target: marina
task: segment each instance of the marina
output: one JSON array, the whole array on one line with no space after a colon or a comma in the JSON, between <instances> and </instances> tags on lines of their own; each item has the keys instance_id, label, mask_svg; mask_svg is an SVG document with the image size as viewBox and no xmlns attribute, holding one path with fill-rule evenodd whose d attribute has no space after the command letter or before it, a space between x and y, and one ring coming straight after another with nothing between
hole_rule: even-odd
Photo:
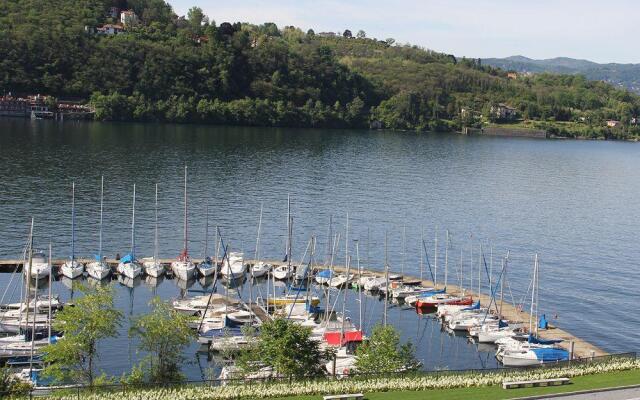
<instances>
[{"instance_id":1,"label":"marina","mask_svg":"<svg viewBox=\"0 0 640 400\"><path fill-rule=\"evenodd\" d=\"M374 326L385 322L398 330L403 341L412 341L423 370L494 368L500 366L495 345L482 342L468 331L479 321L489 320L492 334L502 335L496 314L524 333L546 316L549 329L538 329L537 341L563 340L553 346L562 350L561 357L587 358L633 350L637 335L604 327L623 314L614 304L624 302L625 294L636 290L635 271L626 260L626 250L621 242L607 242L608 249L552 239L547 230L569 239L576 229L582 242L594 233L575 220L570 232L557 222L561 209L546 207L544 197L537 203L521 203L519 199L532 193L525 189L500 206L491 204L481 187L497 184L487 173L500 174L504 164L463 181L445 172L441 183L417 173L400 158L390 159L413 145L428 158L411 160L430 169L442 163L467 167L454 150L444 162L425 145L454 149L458 146L486 162L498 143L519 155L528 145L539 151L551 151L546 142L523 140L505 143L503 138L469 137L389 137L374 133L389 154L375 153L396 171L393 179L385 174L387 168L358 157L386 186L399 188L401 200L394 194L376 190L376 182L357 183L365 177L353 168L346 176L315 162L312 154L299 155L290 131L222 130L204 139L192 135L187 143L176 144L174 133L162 130L153 134L196 153L195 161L172 158L169 149L151 140L149 150L156 159L169 160L161 167L132 155L115 130L92 131L93 124L68 125L63 133L41 120L26 129L35 134L14 139L27 146L56 137L65 144L57 152L77 146L81 154L63 166L42 152L44 159L53 166L54 176L42 184L42 197L27 189L32 178L26 172L14 177L4 175L5 186L0 191L0 236L0 289L11 288L10 276L21 272L24 261L19 256L25 241L30 216L35 216L34 249L44 249L50 240L53 244L52 285L39 280L38 293L49 289L65 303L79 298L74 282L91 285L111 285L115 290L116 306L129 318L148 312L150 300L156 295L167 301L188 301L212 293L218 272L216 291L244 304L231 313L209 312L206 322L216 330L222 322L221 315L230 314L240 322L251 316L267 322L275 305L287 305L288 284L273 277L294 278L307 263L303 254L311 238L315 238L316 257L308 276L311 290L308 299L323 308L330 303L338 316L345 315L354 332L362 328L365 338ZM100 368L112 376L127 373L144 355L136 350L137 339L127 337L128 321L121 326L119 338L107 339L100 349ZM185 352L184 374L191 380L218 377L226 363L216 352L202 351L202 344L195 340ZM306 139L318 142L318 151L330 144L333 161L344 168L342 146L371 140L356 131L320 137L310 130ZM290 162L282 171L258 157L259 151L276 151L262 135L273 141L282 134L294 143L280 157ZM531 272L536 251L540 251L539 311L532 308ZM105 152L123 159L105 170L94 166L87 154L105 163L104 153L92 149L94 140L107 145ZM436 314L435 303L463 304L465 319ZM238 165L236 144L256 140L248 152L260 165ZM130 252L140 263L140 276L127 276L117 266L125 263ZM611 274L626 276L630 286L623 291L605 291ZM509 253L508 286L496 287L501 262ZM75 279L59 275L63 263L88 269ZM188 279L179 279L172 266L183 253ZM330 249L337 233L343 236L334 261L330 262ZM88 276L90 266L104 266L102 281ZM223 260L216 236L223 237L229 248L228 260ZM148 141L153 133L133 127L132 137ZM623 219L615 227L633 233L633 219ZM144 177L113 178L140 167ZM401 276L404 284L383 285L386 264L390 282ZM433 294L445 288L445 249L449 249L446 293ZM354 269L359 245L363 279ZM519 170L519 174L535 180L539 170ZM345 238L349 242L350 271L345 264ZM547 222L544 228L528 219L530 214ZM213 159L207 162L199 147L211 150ZM2 134L3 150L16 146ZM234 279L241 275L254 271L257 279ZM452 233L450 247L444 244L447 227ZM498 311L496 293L505 291ZM339 335L325 338L336 343L343 341ZM188 163L188 188L182 183ZM232 186L225 176L245 184ZM234 190L211 190L213 184ZM602 234L609 226L591 227ZM592 156L601 152L588 144ZM434 251L433 237L438 235L439 243ZM18 292L7 301L19 302ZM85 127L96 136L83 136ZM8 170L5 157L0 172ZM361 290L375 284L378 290ZM454 187L466 187L458 195ZM479 259L483 247L486 260ZM485 270L492 263L492 274ZM329 177L317 173L324 169Z\"/></svg>"}]
</instances>

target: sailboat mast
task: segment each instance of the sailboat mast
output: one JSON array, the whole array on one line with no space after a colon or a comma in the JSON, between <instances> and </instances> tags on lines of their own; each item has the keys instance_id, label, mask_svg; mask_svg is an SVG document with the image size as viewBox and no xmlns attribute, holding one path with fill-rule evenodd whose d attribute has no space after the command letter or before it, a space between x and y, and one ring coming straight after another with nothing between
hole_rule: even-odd
<instances>
[{"instance_id":1,"label":"sailboat mast","mask_svg":"<svg viewBox=\"0 0 640 400\"><path fill-rule=\"evenodd\" d=\"M205 207L205 211L206 217L205 215L204 234L204 248L203 255L206 260L207 256L207 252L209 245L209 204Z\"/></svg>"},{"instance_id":2,"label":"sailboat mast","mask_svg":"<svg viewBox=\"0 0 640 400\"><path fill-rule=\"evenodd\" d=\"M402 247L402 254L401 275L403 281L404 279L404 272L406 257L406 225L403 224L403 228Z\"/></svg>"},{"instance_id":3,"label":"sailboat mast","mask_svg":"<svg viewBox=\"0 0 640 400\"><path fill-rule=\"evenodd\" d=\"M503 305L504 293L504 283L506 276L506 261L504 258L502 261L502 275L500 278L500 283L501 287L500 292L500 305L499 316L501 320L502 318Z\"/></svg>"},{"instance_id":4,"label":"sailboat mast","mask_svg":"<svg viewBox=\"0 0 640 400\"><path fill-rule=\"evenodd\" d=\"M185 256L187 253L188 234L187 221L187 210L188 206L187 199L187 165L185 165L184 172L184 250Z\"/></svg>"},{"instance_id":5,"label":"sailboat mast","mask_svg":"<svg viewBox=\"0 0 640 400\"><path fill-rule=\"evenodd\" d=\"M346 287L343 291L343 299L341 315L342 313L341 335L341 339L340 346L342 346L342 344L345 338L345 325L346 319L345 312L346 308L347 294L349 291ZM347 278L349 276L350 258L351 257L347 256L346 265L346 274ZM347 237L347 235L344 236Z\"/></svg>"},{"instance_id":6,"label":"sailboat mast","mask_svg":"<svg viewBox=\"0 0 640 400\"><path fill-rule=\"evenodd\" d=\"M291 251L292 243L292 230L291 209L290 194L288 194L287 209L287 249L286 248L287 254L286 252L287 258L287 264L290 271L291 263L291 255L292 249Z\"/></svg>"},{"instance_id":7,"label":"sailboat mast","mask_svg":"<svg viewBox=\"0 0 640 400\"><path fill-rule=\"evenodd\" d=\"M536 337L538 336L539 322L539 260L537 252L535 255L536 283L536 297L535 318L535 327Z\"/></svg>"},{"instance_id":8,"label":"sailboat mast","mask_svg":"<svg viewBox=\"0 0 640 400\"><path fill-rule=\"evenodd\" d=\"M423 278L424 260L423 261L424 255L423 251L424 235L424 227L422 227L421 230L421 242L419 248L420 246L420 279L422 282Z\"/></svg>"},{"instance_id":9,"label":"sailboat mast","mask_svg":"<svg viewBox=\"0 0 640 400\"><path fill-rule=\"evenodd\" d=\"M438 228L436 225L435 229L434 252L434 289L437 289L437 282L438 262Z\"/></svg>"},{"instance_id":10,"label":"sailboat mast","mask_svg":"<svg viewBox=\"0 0 640 400\"><path fill-rule=\"evenodd\" d=\"M32 217L29 237L28 256L27 273L25 279L26 283L25 302L26 307L25 316L25 330L28 329L29 308L30 286L31 276L32 270L33 248L33 238L34 222L34 218ZM34 315L35 313L35 303L34 305ZM38 300L34 299L34 303Z\"/></svg>"},{"instance_id":11,"label":"sailboat mast","mask_svg":"<svg viewBox=\"0 0 640 400\"><path fill-rule=\"evenodd\" d=\"M135 214L136 192L136 185L134 182L133 189L132 214L131 238L131 255L133 260L135 260Z\"/></svg>"},{"instance_id":12,"label":"sailboat mast","mask_svg":"<svg viewBox=\"0 0 640 400\"><path fill-rule=\"evenodd\" d=\"M387 310L388 306L389 284L389 277L388 254L388 234L385 230L385 242L384 246L385 258L385 286L387 293L384 299L384 304L383 325L386 326L387 324Z\"/></svg>"},{"instance_id":13,"label":"sailboat mast","mask_svg":"<svg viewBox=\"0 0 640 400\"><path fill-rule=\"evenodd\" d=\"M98 255L100 259L101 262L102 260L102 255L103 225L103 206L104 184L104 176L102 176L101 179L101 187L100 208L100 216L99 237L99 248Z\"/></svg>"},{"instance_id":14,"label":"sailboat mast","mask_svg":"<svg viewBox=\"0 0 640 400\"><path fill-rule=\"evenodd\" d=\"M363 331L363 300L362 293L363 289L361 285L362 277L362 272L360 263L359 250L359 241L357 240L355 241L356 251L357 264L358 274L358 283L359 305L359 313L360 331Z\"/></svg>"},{"instance_id":15,"label":"sailboat mast","mask_svg":"<svg viewBox=\"0 0 640 400\"><path fill-rule=\"evenodd\" d=\"M34 289L35 289L34 296L34 307L31 337L30 353L29 366L29 376L31 376L33 367L34 345L36 326L37 305L38 285L38 276L36 276L36 283ZM27 303L27 308L29 307ZM28 325L28 319L27 322Z\"/></svg>"},{"instance_id":16,"label":"sailboat mast","mask_svg":"<svg viewBox=\"0 0 640 400\"><path fill-rule=\"evenodd\" d=\"M481 269L483 257L483 248L481 243L480 245L480 250L478 266L478 300L480 299L481 291Z\"/></svg>"},{"instance_id":17,"label":"sailboat mast","mask_svg":"<svg viewBox=\"0 0 640 400\"><path fill-rule=\"evenodd\" d=\"M347 210L346 217L345 238L345 265L347 269L348 270L349 254L349 214ZM347 270L347 280L348 278L348 272Z\"/></svg>"},{"instance_id":18,"label":"sailboat mast","mask_svg":"<svg viewBox=\"0 0 640 400\"><path fill-rule=\"evenodd\" d=\"M52 274L50 271L48 278L48 295L49 299L48 316L48 336L50 341L51 336L52 326ZM52 245L50 240L49 247L49 265L51 268L52 262Z\"/></svg>"},{"instance_id":19,"label":"sailboat mast","mask_svg":"<svg viewBox=\"0 0 640 400\"><path fill-rule=\"evenodd\" d=\"M529 334L533 334L533 322L532 320L534 313L535 293L537 288L536 287L537 264L537 254L534 259L534 268L532 280L531 305L530 303L529 329Z\"/></svg>"},{"instance_id":20,"label":"sailboat mast","mask_svg":"<svg viewBox=\"0 0 640 400\"><path fill-rule=\"evenodd\" d=\"M449 239L449 232L447 229L446 233L446 237L445 256L445 270L444 285L445 289L447 287L448 279L448 259Z\"/></svg>"},{"instance_id":21,"label":"sailboat mast","mask_svg":"<svg viewBox=\"0 0 640 400\"><path fill-rule=\"evenodd\" d=\"M72 226L71 231L72 229L71 251L71 266L74 267L75 253L75 182L72 182L72 219L71 224Z\"/></svg>"},{"instance_id":22,"label":"sailboat mast","mask_svg":"<svg viewBox=\"0 0 640 400\"><path fill-rule=\"evenodd\" d=\"M158 184L156 184L155 187L155 229L154 236L155 234L154 241L154 265L156 265L158 256L158 202Z\"/></svg>"}]
</instances>

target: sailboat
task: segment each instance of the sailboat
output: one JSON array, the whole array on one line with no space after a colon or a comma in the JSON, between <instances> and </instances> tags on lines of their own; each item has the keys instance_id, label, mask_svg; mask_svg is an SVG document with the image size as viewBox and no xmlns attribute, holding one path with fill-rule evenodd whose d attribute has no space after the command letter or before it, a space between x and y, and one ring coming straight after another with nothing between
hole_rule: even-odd
<instances>
[{"instance_id":1,"label":"sailboat","mask_svg":"<svg viewBox=\"0 0 640 400\"><path fill-rule=\"evenodd\" d=\"M205 277L212 275L216 271L217 267L213 262L212 258L207 255L208 245L208 240L209 216L208 205L206 208L205 236L204 245L204 252L203 250L204 260L196 266L200 274Z\"/></svg>"},{"instance_id":2,"label":"sailboat","mask_svg":"<svg viewBox=\"0 0 640 400\"><path fill-rule=\"evenodd\" d=\"M158 257L158 186L156 183L155 194L155 227L154 250L154 254L152 258L148 258L143 261L143 265L145 270L145 273L149 276L156 278L164 274L164 266L159 262Z\"/></svg>"},{"instance_id":3,"label":"sailboat","mask_svg":"<svg viewBox=\"0 0 640 400\"><path fill-rule=\"evenodd\" d=\"M246 270L244 263L244 254L240 252L228 252L227 257L223 258L222 267L220 272L222 276L230 280L235 280L244 277Z\"/></svg>"},{"instance_id":4,"label":"sailboat","mask_svg":"<svg viewBox=\"0 0 640 400\"><path fill-rule=\"evenodd\" d=\"M89 276L95 279L100 280L104 279L110 274L111 270L105 259L102 254L102 243L103 221L103 206L104 184L104 178L102 176L101 181L100 215L99 234L99 244L98 253L95 257L95 261L88 263L86 267L87 272Z\"/></svg>"},{"instance_id":5,"label":"sailboat","mask_svg":"<svg viewBox=\"0 0 640 400\"><path fill-rule=\"evenodd\" d=\"M122 275L132 280L139 276L142 272L142 268L140 264L135 257L135 210L136 190L136 186L134 183L133 188L133 197L132 214L131 237L131 252L127 255L122 258L121 259L117 267L117 272Z\"/></svg>"},{"instance_id":6,"label":"sailboat","mask_svg":"<svg viewBox=\"0 0 640 400\"><path fill-rule=\"evenodd\" d=\"M187 167L185 164L184 175L184 246L182 251L177 260L171 263L171 267L175 276L184 281L187 281L194 276L195 266L188 254L188 233L187 210L188 203L187 202Z\"/></svg>"},{"instance_id":7,"label":"sailboat","mask_svg":"<svg viewBox=\"0 0 640 400\"><path fill-rule=\"evenodd\" d=\"M61 271L62 275L70 279L74 279L82 275L84 271L84 266L80 263L75 260L75 181L72 184L72 229L71 252L71 256L70 260L65 262L61 267Z\"/></svg>"},{"instance_id":8,"label":"sailboat","mask_svg":"<svg viewBox=\"0 0 640 400\"><path fill-rule=\"evenodd\" d=\"M499 348L496 357L501 361L504 366L530 366L548 363L555 363L569 360L569 352L556 344L561 340L543 340L538 337L538 326L534 326L533 319L535 308L536 323L537 325L538 309L538 302L539 290L538 286L539 278L539 267L538 256L536 253L534 261L534 266L532 286L530 318L529 325L529 336L527 342L518 342L511 339L504 339L507 343Z\"/></svg>"},{"instance_id":9,"label":"sailboat","mask_svg":"<svg viewBox=\"0 0 640 400\"><path fill-rule=\"evenodd\" d=\"M39 281L46 277L50 275L51 271L51 266L46 259L44 252L36 250L32 253L31 270L31 278ZM26 275L28 270L25 266L24 271Z\"/></svg>"}]
</instances>

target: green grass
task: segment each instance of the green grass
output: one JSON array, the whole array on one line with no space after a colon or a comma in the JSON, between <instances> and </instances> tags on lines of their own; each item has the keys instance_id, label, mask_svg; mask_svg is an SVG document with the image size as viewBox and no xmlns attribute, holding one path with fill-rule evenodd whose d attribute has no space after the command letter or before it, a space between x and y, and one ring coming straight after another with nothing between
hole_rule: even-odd
<instances>
[{"instance_id":1,"label":"green grass","mask_svg":"<svg viewBox=\"0 0 640 400\"><path fill-rule=\"evenodd\" d=\"M365 393L365 399L370 400L393 400L400 399L404 400L433 399L453 400L484 399L508 399L520 397L568 392L640 384L640 370L605 373L571 378L571 384L553 387L528 388L518 389L504 389L500 386L477 387L453 389L443 389L424 391L386 392L378 393ZM279 400L317 400L323 397L319 395L314 396L288 397Z\"/></svg>"}]
</instances>

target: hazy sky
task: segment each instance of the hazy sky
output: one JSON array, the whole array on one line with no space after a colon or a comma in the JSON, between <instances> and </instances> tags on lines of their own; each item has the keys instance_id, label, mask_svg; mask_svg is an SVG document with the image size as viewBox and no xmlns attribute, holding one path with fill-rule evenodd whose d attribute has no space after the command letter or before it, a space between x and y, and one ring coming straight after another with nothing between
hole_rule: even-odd
<instances>
[{"instance_id":1,"label":"hazy sky","mask_svg":"<svg viewBox=\"0 0 640 400\"><path fill-rule=\"evenodd\" d=\"M312 28L316 31L342 31L348 27L354 34L361 28L370 37L382 39L392 37L403 43L407 42L459 56L476 57L503 57L511 55L523 55L533 58L547 58L561 56L588 59L599 62L640 62L640 56L635 43L640 33L638 20L639 2L631 0L468 0L414 0L410 1L354 0L345 1L327 0L246 0L224 1L198 0L169 0L178 14L183 15L193 4L201 7L210 18L218 23L239 21L253 23L274 22L279 26L294 25L304 29Z\"/></svg>"}]
</instances>

